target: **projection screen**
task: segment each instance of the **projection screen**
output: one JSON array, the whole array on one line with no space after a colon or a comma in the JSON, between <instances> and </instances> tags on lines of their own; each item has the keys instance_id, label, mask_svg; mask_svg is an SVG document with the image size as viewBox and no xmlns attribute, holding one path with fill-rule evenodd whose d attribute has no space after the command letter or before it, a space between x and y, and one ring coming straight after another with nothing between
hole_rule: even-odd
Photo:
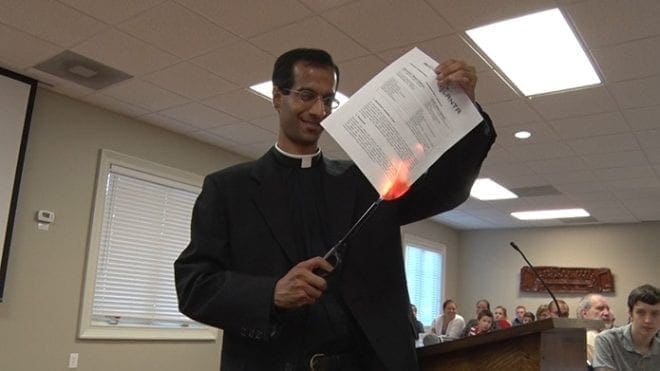
<instances>
[{"instance_id":1,"label":"projection screen","mask_svg":"<svg viewBox=\"0 0 660 371\"><path fill-rule=\"evenodd\" d=\"M37 81L4 69L0 67L0 240L3 244L0 250L0 302L3 301L5 281L7 274L7 269L15 211L19 193L21 176L28 136L30 119L36 91Z\"/></svg>"}]
</instances>

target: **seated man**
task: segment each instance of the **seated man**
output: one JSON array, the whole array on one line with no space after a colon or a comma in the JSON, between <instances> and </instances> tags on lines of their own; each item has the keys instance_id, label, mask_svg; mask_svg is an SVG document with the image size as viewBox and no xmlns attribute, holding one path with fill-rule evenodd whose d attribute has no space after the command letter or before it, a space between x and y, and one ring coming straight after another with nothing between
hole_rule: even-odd
<instances>
[{"instance_id":1,"label":"seated man","mask_svg":"<svg viewBox=\"0 0 660 371\"><path fill-rule=\"evenodd\" d=\"M609 321L610 315L610 309L606 298L598 294L588 294L579 301L577 315L579 319L598 320L605 322ZM601 330L592 329L588 329L586 334L587 352L587 359L590 365L593 363L594 344L594 339Z\"/></svg>"},{"instance_id":2,"label":"seated man","mask_svg":"<svg viewBox=\"0 0 660 371\"><path fill-rule=\"evenodd\" d=\"M632 290L628 297L628 305L630 320L628 325L601 332L595 339L595 351L593 366L596 371L617 370L657 370L660 363L660 292L657 287L646 284Z\"/></svg>"}]
</instances>

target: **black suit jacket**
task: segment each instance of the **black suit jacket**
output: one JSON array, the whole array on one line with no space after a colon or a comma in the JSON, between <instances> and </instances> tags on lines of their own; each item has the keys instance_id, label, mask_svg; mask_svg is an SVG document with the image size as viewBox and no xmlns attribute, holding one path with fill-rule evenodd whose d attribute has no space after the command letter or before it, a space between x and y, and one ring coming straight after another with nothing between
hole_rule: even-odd
<instances>
[{"instance_id":1,"label":"black suit jacket","mask_svg":"<svg viewBox=\"0 0 660 371\"><path fill-rule=\"evenodd\" d=\"M256 161L238 165L208 175L194 208L191 229L191 242L174 264L180 311L198 321L223 329L222 370L275 370L279 362L295 356L305 317L305 309L275 313L273 306L273 294L276 281L302 259L294 246L288 214L287 191L275 166L273 155L269 152ZM466 199L480 166L495 138L494 128L485 114L486 119L440 158L399 200L383 202L349 243L339 284L341 296L382 363L390 370L417 370L414 342L416 335L408 318L409 306L401 244L400 226L432 216L455 207ZM352 162L323 159L323 180L327 209L322 217L332 241L337 241L379 195Z\"/></svg>"}]
</instances>

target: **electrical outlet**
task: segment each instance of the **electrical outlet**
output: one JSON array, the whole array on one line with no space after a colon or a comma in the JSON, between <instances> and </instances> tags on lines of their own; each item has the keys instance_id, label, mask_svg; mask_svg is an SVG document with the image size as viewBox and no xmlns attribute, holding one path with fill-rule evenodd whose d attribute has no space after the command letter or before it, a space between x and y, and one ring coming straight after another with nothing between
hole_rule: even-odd
<instances>
[{"instance_id":1,"label":"electrical outlet","mask_svg":"<svg viewBox=\"0 0 660 371\"><path fill-rule=\"evenodd\" d=\"M70 369L74 369L78 368L78 365L79 353L70 353L69 357L69 361L68 368Z\"/></svg>"}]
</instances>

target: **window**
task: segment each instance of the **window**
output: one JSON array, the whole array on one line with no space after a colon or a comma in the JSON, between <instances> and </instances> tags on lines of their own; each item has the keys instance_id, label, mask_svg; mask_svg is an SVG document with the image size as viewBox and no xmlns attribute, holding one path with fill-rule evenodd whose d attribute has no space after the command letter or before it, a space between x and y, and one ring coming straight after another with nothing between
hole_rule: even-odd
<instances>
[{"instance_id":1,"label":"window","mask_svg":"<svg viewBox=\"0 0 660 371\"><path fill-rule=\"evenodd\" d=\"M89 244L80 332L80 338L163 339L216 339L217 330L197 323L181 314L178 309L173 272L173 262L188 243L191 213L202 181L200 176L106 150L102 150L99 167Z\"/></svg>"},{"instance_id":2,"label":"window","mask_svg":"<svg viewBox=\"0 0 660 371\"><path fill-rule=\"evenodd\" d=\"M412 236L408 235L404 236L405 246L405 265L407 282L411 303L417 307L417 319L422 322L425 326L430 326L434 318L441 313L441 305L444 294L444 276L445 246L435 242Z\"/></svg>"}]
</instances>

